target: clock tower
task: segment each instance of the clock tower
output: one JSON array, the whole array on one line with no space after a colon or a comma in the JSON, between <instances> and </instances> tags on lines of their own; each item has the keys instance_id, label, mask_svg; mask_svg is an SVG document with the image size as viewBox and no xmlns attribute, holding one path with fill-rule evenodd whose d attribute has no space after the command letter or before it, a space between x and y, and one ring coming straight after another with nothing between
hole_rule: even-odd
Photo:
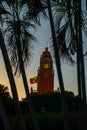
<instances>
[{"instance_id":1,"label":"clock tower","mask_svg":"<svg viewBox=\"0 0 87 130\"><path fill-rule=\"evenodd\" d=\"M54 75L53 64L52 57L49 51L48 52L48 48L46 47L44 52L42 54L40 58L40 67L38 69L38 76L40 79L37 85L37 90L39 94L42 94L48 92L53 92L54 88Z\"/></svg>"}]
</instances>

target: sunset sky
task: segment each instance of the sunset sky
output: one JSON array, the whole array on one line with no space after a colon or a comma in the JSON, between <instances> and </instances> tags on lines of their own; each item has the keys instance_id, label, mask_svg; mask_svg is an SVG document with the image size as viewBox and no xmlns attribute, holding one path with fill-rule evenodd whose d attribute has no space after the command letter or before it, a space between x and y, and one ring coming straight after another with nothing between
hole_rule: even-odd
<instances>
[{"instance_id":1,"label":"sunset sky","mask_svg":"<svg viewBox=\"0 0 87 130\"><path fill-rule=\"evenodd\" d=\"M27 80L29 85L29 88L32 87L36 90L37 89L37 85L36 83L32 85L29 83L29 79L37 75L37 72L39 64L40 56L45 49L45 47L48 47L50 52L49 44L49 40L51 36L50 25L48 20L43 20L42 19L41 24L43 26L37 27L36 33L35 31L34 34L37 39L39 43L35 45L34 51L34 55L32 60L30 64L26 69ZM77 75L76 64L74 65L73 66L68 63L66 62L68 61L64 61L63 63L62 61L61 67L64 81L65 89L71 91L73 91L76 95L77 93ZM4 64L2 57L2 54L0 49L0 84L7 86L8 86L10 92L10 87L8 78L6 72ZM19 98L20 99L25 97L25 93L21 78L21 75L20 78L16 76L15 79L15 80L17 87ZM56 91L57 87L59 87L57 74L56 72L56 68L55 61L54 64L54 75L55 73L54 80L54 88ZM87 59L86 57L85 63L85 67L86 83L86 88L87 86ZM87 45L85 47L87 50ZM54 57L53 56L53 61L54 61Z\"/></svg>"}]
</instances>

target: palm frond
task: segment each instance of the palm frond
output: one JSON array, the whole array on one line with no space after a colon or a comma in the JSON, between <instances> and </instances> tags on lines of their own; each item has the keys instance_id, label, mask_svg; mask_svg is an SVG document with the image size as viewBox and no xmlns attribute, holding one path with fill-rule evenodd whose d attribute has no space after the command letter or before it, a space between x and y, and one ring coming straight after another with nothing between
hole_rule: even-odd
<instances>
[{"instance_id":1,"label":"palm frond","mask_svg":"<svg viewBox=\"0 0 87 130\"><path fill-rule=\"evenodd\" d=\"M21 5L19 4L21 3L16 3L19 5L17 5L18 7L17 8L12 4L4 2L4 7L7 7L6 10L10 11L9 15L7 14L3 17L4 21L4 25L5 24L3 31L4 30L5 39L9 55L11 64L13 67L15 71L14 70L15 75L17 72L20 72L19 62L19 58L17 50L17 44L19 44L20 44L20 46L22 54L21 53L24 65L28 65L29 61L31 56L33 56L33 51L34 45L32 44L37 43L37 39L32 35L31 30L31 29L35 29L34 21L33 23L31 18L30 20L30 17L28 17L28 12L29 10L27 4ZM20 39L19 43L18 42L17 37L18 39L18 35L20 35Z\"/></svg>"}]
</instances>

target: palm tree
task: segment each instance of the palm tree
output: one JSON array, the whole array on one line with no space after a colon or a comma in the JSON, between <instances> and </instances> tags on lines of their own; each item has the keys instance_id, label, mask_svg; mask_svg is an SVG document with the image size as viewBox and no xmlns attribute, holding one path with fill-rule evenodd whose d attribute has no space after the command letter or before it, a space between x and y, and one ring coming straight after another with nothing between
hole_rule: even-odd
<instances>
[{"instance_id":1,"label":"palm tree","mask_svg":"<svg viewBox=\"0 0 87 130\"><path fill-rule=\"evenodd\" d=\"M2 53L4 61L8 76L11 87L12 93L14 99L15 109L18 117L18 121L19 123L20 129L26 130L24 121L21 110L20 106L18 102L18 98L15 82L13 76L12 71L9 60L7 53L7 52L4 41L1 30L0 28L0 46ZM4 109L3 106L1 107L2 113L4 115L1 115L1 116L3 120L3 117L5 118L3 122L5 123L6 122L6 124L4 124L4 126L6 130L8 129L10 129L6 118L5 117ZM3 10L3 5L1 9L0 7L1 12L0 13L3 14L7 14L8 13L4 8ZM8 128L6 129L6 126ZM1 2L0 3L2 6Z\"/></svg>"},{"instance_id":2,"label":"palm tree","mask_svg":"<svg viewBox=\"0 0 87 130\"><path fill-rule=\"evenodd\" d=\"M34 28L34 25L32 20L27 17L28 11L29 11L28 7L26 3L22 4L21 5L21 1L17 0L10 4L5 3L6 6L8 10L8 12L10 12L5 18L4 16L4 20L6 27L5 31L6 41L7 45L8 43L8 48L10 56L11 56L10 60L13 66L14 68L15 66L15 75L18 72L22 74L22 77L26 94L27 101L30 112L32 119L34 127L34 129L39 130L39 126L38 123L33 106L31 99L31 97L29 91L27 80L26 76L25 71L24 65L28 65L27 64L29 60L29 56L31 55L30 47L31 49L33 46L33 44L31 44L31 41L36 41L36 38L30 33L28 32L30 31L29 28Z\"/></svg>"},{"instance_id":3,"label":"palm tree","mask_svg":"<svg viewBox=\"0 0 87 130\"><path fill-rule=\"evenodd\" d=\"M79 99L78 97L79 101L78 100L79 104L79 129L82 130L83 128L83 118L82 105L82 98L81 85L81 71L80 58L79 60L80 54L79 44L78 35L78 25L77 27L78 23L78 18L76 18L78 16L78 12L76 7L75 12L76 15L75 15L76 23L75 21L76 27L76 36L77 50L77 75L78 89L78 95Z\"/></svg>"},{"instance_id":4,"label":"palm tree","mask_svg":"<svg viewBox=\"0 0 87 130\"><path fill-rule=\"evenodd\" d=\"M81 78L80 78L82 85L81 87L82 93L81 92L82 96L81 94L82 101L82 107L81 105L83 114L82 116L84 117L82 117L83 121L83 129L86 130L87 129L86 120L87 122L86 115L87 117L86 113L87 109L86 111L86 93L85 78L85 72L84 68L85 70L84 65L83 52L82 37L82 27L81 12L81 0L80 0L78 6L78 12L79 16L78 14L78 19L79 23L78 21L79 25L78 23L79 37L79 41L80 41L77 47L79 49L78 53L78 57L82 58L79 60L80 70L81 74L80 72Z\"/></svg>"},{"instance_id":5,"label":"palm tree","mask_svg":"<svg viewBox=\"0 0 87 130\"><path fill-rule=\"evenodd\" d=\"M48 9L50 21L52 34L53 42L54 51L56 63L57 71L59 82L61 93L61 98L62 108L64 116L64 126L65 130L70 130L69 122L68 111L65 97L65 92L64 87L62 74L60 66L60 62L59 53L57 49L56 39L55 36L55 32L53 20L51 10L50 0L47 0Z\"/></svg>"},{"instance_id":6,"label":"palm tree","mask_svg":"<svg viewBox=\"0 0 87 130\"><path fill-rule=\"evenodd\" d=\"M63 44L65 44L66 48L65 48L70 55L72 54L73 56L74 54L75 53L77 49L77 45L75 44L77 44L77 40L78 40L80 39L76 39L76 27L80 20L78 18L78 13L77 15L76 10L79 11L77 10L79 2L75 1L71 1L71 4L70 2L69 0L66 2L62 1L65 3L62 4L61 2L61 7L63 4L62 14L60 9L59 15L57 11L58 16L61 15L61 18L60 19L56 18L56 23L59 24L55 26L57 26L56 31L57 29L56 33L57 41L58 46L57 44L58 49L61 51L62 54L64 52L66 55L66 52L63 47L64 47ZM82 14L84 12L81 12L79 13L83 15L81 15L80 19L82 20L82 25L81 25L84 33L85 32L86 34L86 30L84 26L84 19L85 21L84 16L84 14ZM61 20L64 18L62 17L66 17L64 22L61 28L60 24L61 26ZM60 38L58 37L62 37L63 35L64 39L60 41ZM67 37L65 37L66 33L67 33L69 38L67 40ZM58 7L59 7L58 5L56 11L58 10L59 12ZM69 32L69 33L67 32L68 30ZM77 24L75 23L78 22ZM69 35L70 33L70 37ZM78 27L77 28L78 30Z\"/></svg>"},{"instance_id":7,"label":"palm tree","mask_svg":"<svg viewBox=\"0 0 87 130\"><path fill-rule=\"evenodd\" d=\"M80 2L78 1L72 1L68 0L66 3L66 1L62 1L61 4L63 4L63 8L65 9L65 13L62 8L62 12L63 10L62 15L60 11L59 15L61 14L60 20L58 17L59 21L56 18L57 27L58 27L56 32L57 42L57 47L62 55L64 53L65 58L67 53L68 54L70 58L70 55L74 55L74 54L77 50L77 69L78 85L79 102L80 106L79 104L80 107L79 107L81 115L81 122L85 122L84 116L87 115L82 113L85 112L86 112L85 105L86 107L86 96L85 83L84 66L83 56L82 41L82 34L81 29L85 29L84 30L85 33L86 31L83 24L84 23L83 20L83 16L85 16L80 14L82 14L81 9L81 0ZM65 25L64 22L62 27L60 26L61 24L61 19L64 17L62 16L67 16L66 18ZM67 40L66 37L67 33L69 38ZM68 32L69 29L69 34ZM61 39L62 36L62 41ZM81 24L80 22L81 20ZM58 8L57 9L58 11ZM57 13L58 15L58 12ZM85 127L86 129L86 126Z\"/></svg>"}]
</instances>

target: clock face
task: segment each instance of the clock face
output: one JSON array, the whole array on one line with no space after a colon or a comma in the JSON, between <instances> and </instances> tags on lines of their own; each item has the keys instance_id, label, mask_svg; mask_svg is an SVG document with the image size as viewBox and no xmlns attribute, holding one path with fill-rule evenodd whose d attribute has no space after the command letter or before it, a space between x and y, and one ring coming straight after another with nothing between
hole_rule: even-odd
<instances>
[{"instance_id":1,"label":"clock face","mask_svg":"<svg viewBox=\"0 0 87 130\"><path fill-rule=\"evenodd\" d=\"M49 68L49 64L48 63L44 63L44 68L47 69Z\"/></svg>"}]
</instances>

